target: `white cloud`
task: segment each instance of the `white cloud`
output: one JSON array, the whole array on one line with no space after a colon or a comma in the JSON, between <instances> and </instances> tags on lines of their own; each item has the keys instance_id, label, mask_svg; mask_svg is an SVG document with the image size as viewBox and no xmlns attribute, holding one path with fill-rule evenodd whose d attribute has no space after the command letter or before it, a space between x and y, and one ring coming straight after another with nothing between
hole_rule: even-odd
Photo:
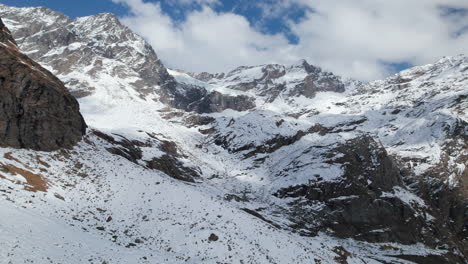
<instances>
[{"instance_id":1,"label":"white cloud","mask_svg":"<svg viewBox=\"0 0 468 264\"><path fill-rule=\"evenodd\" d=\"M162 12L159 4L144 3L140 0L113 0L117 2L125 2L131 9L131 15L121 18L123 22L138 33L145 37L153 46L165 64L171 67L194 71L200 71L221 72L229 70L241 65L259 64L267 62L281 62L292 61L288 51L290 47L286 38L282 35L263 35L252 28L246 18L232 13L217 13L205 5L201 10L193 11L187 15L186 20L180 23L176 23L167 15Z\"/></svg>"},{"instance_id":2,"label":"white cloud","mask_svg":"<svg viewBox=\"0 0 468 264\"><path fill-rule=\"evenodd\" d=\"M442 16L441 6L449 6L453 8L468 8L468 0L353 0L281 0L280 5L272 6L260 3L265 15L276 16L281 13L278 7L289 7L294 4L311 7L305 18L296 23L289 21L290 28L300 39L297 45L290 45L283 34L271 35L260 33L245 17L232 13L220 13L213 11L213 6L222 4L217 0L170 0L186 4L197 3L202 9L189 11L184 21L175 22L161 10L160 5L156 3L146 3L141 0L113 0L114 2L126 4L130 9L130 15L122 18L124 23L143 36L152 44L158 54L168 66L194 71L203 71L218 72L230 70L238 66L268 63L290 63L305 57L309 62L340 74L366 80L385 77L389 72L388 63L409 62L415 64L429 63L444 55L454 55L468 52L468 34L456 35L468 25L467 17L462 15Z\"/></svg>"},{"instance_id":3,"label":"white cloud","mask_svg":"<svg viewBox=\"0 0 468 264\"><path fill-rule=\"evenodd\" d=\"M310 56L318 61L323 65L349 75L364 79L370 79L383 76L388 74L383 61L396 63L406 61L416 64L429 63L442 56L468 52L468 39L466 34L454 39L452 34L468 23L466 18L455 21L441 16L440 5L448 5L459 8L468 8L468 2L461 0L394 0L390 1L380 0L356 0L352 1L340 0L302 0L302 2L314 8L316 12L309 12L306 20L299 24L292 26L294 32L301 37L301 47L312 47Z\"/></svg>"}]
</instances>

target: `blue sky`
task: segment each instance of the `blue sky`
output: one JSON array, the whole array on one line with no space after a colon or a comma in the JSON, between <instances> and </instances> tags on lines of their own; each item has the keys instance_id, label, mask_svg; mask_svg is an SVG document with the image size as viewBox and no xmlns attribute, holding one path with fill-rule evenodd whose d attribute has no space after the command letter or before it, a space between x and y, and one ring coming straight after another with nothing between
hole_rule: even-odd
<instances>
[{"instance_id":1,"label":"blue sky","mask_svg":"<svg viewBox=\"0 0 468 264\"><path fill-rule=\"evenodd\" d=\"M170 67L194 71L225 72L238 66L271 63L289 64L304 59L327 70L343 75L363 80L379 79L414 65L431 63L445 55L468 54L468 0L462 0L304 0L102 0L0 0L4 4L15 6L45 6L74 18L104 12L111 12L120 17L122 22L146 39L154 48L160 58Z\"/></svg>"},{"instance_id":2,"label":"blue sky","mask_svg":"<svg viewBox=\"0 0 468 264\"><path fill-rule=\"evenodd\" d=\"M24 7L33 6L44 6L49 8L63 13L71 17L78 17L83 16L92 15L97 13L108 12L114 13L118 15L123 15L127 10L124 6L116 4L109 0L0 0L0 4L1 3L12 6Z\"/></svg>"}]
</instances>

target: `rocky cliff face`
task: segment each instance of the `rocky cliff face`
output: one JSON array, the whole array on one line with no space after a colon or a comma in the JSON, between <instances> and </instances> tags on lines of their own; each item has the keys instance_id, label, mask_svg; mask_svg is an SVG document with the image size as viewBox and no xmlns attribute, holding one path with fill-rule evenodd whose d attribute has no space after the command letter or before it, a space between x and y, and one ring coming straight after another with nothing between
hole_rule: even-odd
<instances>
[{"instance_id":1,"label":"rocky cliff face","mask_svg":"<svg viewBox=\"0 0 468 264\"><path fill-rule=\"evenodd\" d=\"M0 20L0 107L0 145L18 148L27 148L47 151L71 147L77 143L85 133L86 125L79 111L78 102L68 92L61 81L39 65L20 52L7 28Z\"/></svg>"},{"instance_id":2,"label":"rocky cliff face","mask_svg":"<svg viewBox=\"0 0 468 264\"><path fill-rule=\"evenodd\" d=\"M275 195L284 199L289 197L300 198L292 204L292 220L297 228L314 233L328 229L333 231L335 235L342 237L351 237L358 239L375 242L387 242L414 243L428 240L433 243L432 234L426 234L428 226L427 217L418 205L411 204L413 199L417 202L418 198L410 193L404 186L400 170L395 161L389 156L384 147L368 136L363 136L345 142L332 150L336 154L325 162L332 164L343 164L344 170L343 177L336 181L329 181L323 180L323 176L318 174L307 184L290 187L279 190ZM405 199L401 196L408 196L409 200Z\"/></svg>"}]
</instances>

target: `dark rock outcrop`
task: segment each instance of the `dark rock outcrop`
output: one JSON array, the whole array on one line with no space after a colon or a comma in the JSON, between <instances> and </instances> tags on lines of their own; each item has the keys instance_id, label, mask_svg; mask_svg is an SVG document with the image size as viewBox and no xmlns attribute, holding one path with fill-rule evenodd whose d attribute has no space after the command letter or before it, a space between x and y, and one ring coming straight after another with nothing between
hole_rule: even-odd
<instances>
[{"instance_id":1,"label":"dark rock outcrop","mask_svg":"<svg viewBox=\"0 0 468 264\"><path fill-rule=\"evenodd\" d=\"M159 170L165 173L169 176L176 179L183 181L190 182L195 182L195 179L199 178L201 174L199 168L186 166L180 159L187 158L184 154L180 152L176 144L173 142L165 140L160 140L159 146L160 150L164 152L165 154L159 157L156 157L146 162L147 168Z\"/></svg>"},{"instance_id":2,"label":"dark rock outcrop","mask_svg":"<svg viewBox=\"0 0 468 264\"><path fill-rule=\"evenodd\" d=\"M345 86L341 79L329 72L322 71L322 69L309 64L305 59L302 63L302 67L305 69L308 74L304 80L304 81L297 85L295 87L289 94L291 96L298 96L302 95L308 98L314 98L317 92L334 92L341 93L345 91Z\"/></svg>"},{"instance_id":3,"label":"dark rock outcrop","mask_svg":"<svg viewBox=\"0 0 468 264\"><path fill-rule=\"evenodd\" d=\"M168 75L164 80L160 87L159 95L160 97L160 101L165 104L178 109L187 110L189 105L200 100L207 95L207 91L203 87L193 86L195 85L181 84L177 83L172 76Z\"/></svg>"},{"instance_id":4,"label":"dark rock outcrop","mask_svg":"<svg viewBox=\"0 0 468 264\"><path fill-rule=\"evenodd\" d=\"M344 164L344 176L336 181L323 181L319 174L306 185L293 186L281 190L274 195L282 198L289 197L302 198L292 204L291 219L295 223L294 228L306 230L313 234L322 230L333 230L333 234L340 237L349 237L374 242L387 242L414 243L427 240L422 231L426 221L425 216L418 213L418 205L413 206L406 203L396 195L382 195L386 193L390 194L398 190L405 191L399 168L381 145L368 136L362 136L349 141L333 150L328 162L334 164ZM319 208L311 211L307 208Z\"/></svg>"},{"instance_id":5,"label":"dark rock outcrop","mask_svg":"<svg viewBox=\"0 0 468 264\"><path fill-rule=\"evenodd\" d=\"M93 129L92 133L96 136L111 144L113 146L107 148L107 151L111 153L122 157L134 163L138 164L138 161L143 158L141 147L149 147L153 146L149 143L142 142L137 140L131 140L119 135L115 135L119 138L114 138L114 136L109 135Z\"/></svg>"},{"instance_id":6,"label":"dark rock outcrop","mask_svg":"<svg viewBox=\"0 0 468 264\"><path fill-rule=\"evenodd\" d=\"M92 133L99 138L110 144L112 146L106 148L108 152L122 157L136 164L152 170L158 170L173 178L188 182L195 182L195 179L200 177L200 173L198 168L185 166L181 159L186 158L178 149L176 143L169 141L160 139L154 135L148 134L152 140L144 142L136 140L130 140L123 136L115 134L109 135L93 129ZM158 157L154 157L149 160L143 160L143 153L142 148L159 148L164 154Z\"/></svg>"},{"instance_id":7,"label":"dark rock outcrop","mask_svg":"<svg viewBox=\"0 0 468 264\"><path fill-rule=\"evenodd\" d=\"M185 117L183 121L185 126L190 127L203 126L208 125L216 121L215 118L208 116L201 115L195 114L193 114L186 117Z\"/></svg>"},{"instance_id":8,"label":"dark rock outcrop","mask_svg":"<svg viewBox=\"0 0 468 264\"><path fill-rule=\"evenodd\" d=\"M7 28L0 21L0 142L0 146L5 146L17 148L28 148L36 150L49 151L71 147L81 140L86 131L86 125L79 111L79 105L75 98L70 94L61 81L48 71L25 55L20 52Z\"/></svg>"},{"instance_id":9,"label":"dark rock outcrop","mask_svg":"<svg viewBox=\"0 0 468 264\"><path fill-rule=\"evenodd\" d=\"M220 93L216 91L208 93L206 89L202 87L181 83L177 83L172 76L168 76L168 77L162 86L161 84L160 96L160 100L164 103L172 107L183 110L202 114L205 113L221 112L227 109L231 109L237 111L243 111L251 109L255 107L254 99L250 97L242 95L238 96L232 96Z\"/></svg>"},{"instance_id":10,"label":"dark rock outcrop","mask_svg":"<svg viewBox=\"0 0 468 264\"><path fill-rule=\"evenodd\" d=\"M445 242L452 244L457 244L465 256L468 256L468 169L466 166L461 169L455 164L468 164L468 123L459 119L451 127L447 127L445 131L449 140L445 142L442 149L444 154L441 157L440 162L422 175L418 177L411 175L405 178L406 182L413 190L416 193L424 199L431 209L431 213L434 217L434 223L438 228L438 232ZM459 184L455 185L450 183L451 179L459 179Z\"/></svg>"},{"instance_id":11,"label":"dark rock outcrop","mask_svg":"<svg viewBox=\"0 0 468 264\"><path fill-rule=\"evenodd\" d=\"M188 106L188 111L194 111L198 113L205 113L222 112L223 110L230 109L237 111L245 111L251 109L255 107L254 99L250 97L242 95L238 96L233 96L225 95L216 91L209 94L203 98L199 101L195 102Z\"/></svg>"},{"instance_id":12,"label":"dark rock outcrop","mask_svg":"<svg viewBox=\"0 0 468 264\"><path fill-rule=\"evenodd\" d=\"M369 136L363 136L348 141L324 155L330 164L342 164L345 173L338 180L325 181L321 175L314 175L308 184L292 186L278 190L274 195L280 198L295 198L289 205L288 214L293 223L290 227L304 235L313 236L322 231L344 238L352 238L372 242L394 242L406 244L423 243L434 248L454 248L466 256L467 218L467 203L463 198L462 185L460 189L448 187L441 175L449 170L447 164L442 164L439 172L436 167L431 171L432 175L425 175L421 178L412 178L407 170L389 156L384 147ZM448 256L451 261L444 261L439 263L464 263L461 256ZM461 156L463 160L467 156Z\"/></svg>"},{"instance_id":13,"label":"dark rock outcrop","mask_svg":"<svg viewBox=\"0 0 468 264\"><path fill-rule=\"evenodd\" d=\"M298 85L291 91L290 96L298 96L302 95L308 98L314 98L317 92L336 92L341 93L345 91L345 87L343 83L332 74L325 73L321 76L313 74L309 74L305 79L304 82Z\"/></svg>"},{"instance_id":14,"label":"dark rock outcrop","mask_svg":"<svg viewBox=\"0 0 468 264\"><path fill-rule=\"evenodd\" d=\"M18 50L16 41L14 39L12 36L11 32L8 29L4 24L2 20L0 18L0 31L1 29L0 36L0 42L15 50Z\"/></svg>"},{"instance_id":15,"label":"dark rock outcrop","mask_svg":"<svg viewBox=\"0 0 468 264\"><path fill-rule=\"evenodd\" d=\"M219 136L214 140L215 144L222 146L230 151L234 153L248 150L250 151L244 154L244 158L249 158L261 153L272 153L277 150L281 148L295 143L308 134L316 133L320 135L326 134L331 129L318 124L312 126L308 129L304 131L300 130L295 134L291 136L287 136L277 135L258 146L255 146L251 144L245 145L239 148L235 149L230 149L228 140L224 137Z\"/></svg>"},{"instance_id":16,"label":"dark rock outcrop","mask_svg":"<svg viewBox=\"0 0 468 264\"><path fill-rule=\"evenodd\" d=\"M160 157L154 158L146 163L149 169L154 169L159 170L163 172L173 178L184 181L189 182L195 182L194 179L200 177L200 173L192 168L184 166L184 164L175 157L167 154Z\"/></svg>"}]
</instances>

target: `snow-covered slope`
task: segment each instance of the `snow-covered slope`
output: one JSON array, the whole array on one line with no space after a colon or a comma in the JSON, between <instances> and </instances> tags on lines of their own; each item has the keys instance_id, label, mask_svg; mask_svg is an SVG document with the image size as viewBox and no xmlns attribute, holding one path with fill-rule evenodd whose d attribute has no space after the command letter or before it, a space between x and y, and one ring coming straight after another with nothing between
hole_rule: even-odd
<instances>
[{"instance_id":1,"label":"snow-covered slope","mask_svg":"<svg viewBox=\"0 0 468 264\"><path fill-rule=\"evenodd\" d=\"M21 49L61 78L79 100L82 114L90 128L84 140L71 150L41 152L5 148L0 150L0 206L1 260L14 263L31 261L42 263L283 263L466 263L466 218L464 214L468 180L467 159L468 58L462 56L446 58L434 64L410 69L384 80L365 84L341 78L302 61L294 65L268 65L238 68L227 74L197 74L166 70L147 43L120 23L114 15L104 14L72 20L59 13L43 8L14 8L1 5L0 15L15 36Z\"/></svg>"}]
</instances>

